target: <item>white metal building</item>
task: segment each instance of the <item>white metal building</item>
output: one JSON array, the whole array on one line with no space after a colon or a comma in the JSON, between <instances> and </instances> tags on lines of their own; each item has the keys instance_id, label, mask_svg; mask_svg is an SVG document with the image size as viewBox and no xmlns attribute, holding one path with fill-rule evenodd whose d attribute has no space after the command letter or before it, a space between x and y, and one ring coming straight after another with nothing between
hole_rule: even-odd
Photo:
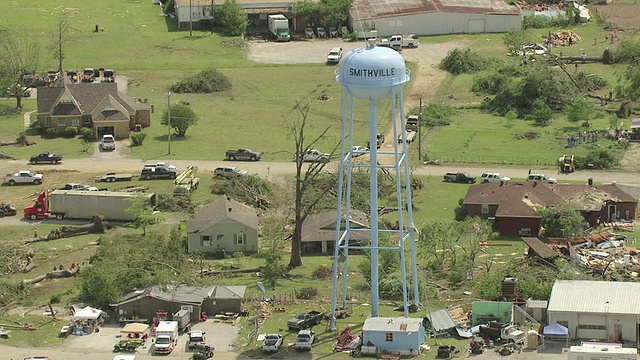
<instances>
[{"instance_id":1,"label":"white metal building","mask_svg":"<svg viewBox=\"0 0 640 360\"><path fill-rule=\"evenodd\" d=\"M549 323L556 323L568 327L570 338L591 339L604 339L615 342L638 342L640 338L640 283L622 282L557 280L554 284L549 302L548 313Z\"/></svg>"},{"instance_id":2,"label":"white metal building","mask_svg":"<svg viewBox=\"0 0 640 360\"><path fill-rule=\"evenodd\" d=\"M461 33L487 33L504 32L521 27L522 17L520 9L502 0L360 0L354 0L349 15L349 24L353 32L365 32L371 30L377 30L379 36L389 36L395 34L405 34L414 33L420 35L431 35Z\"/></svg>"},{"instance_id":3,"label":"white metal building","mask_svg":"<svg viewBox=\"0 0 640 360\"><path fill-rule=\"evenodd\" d=\"M366 354L380 353L382 351L387 351L407 356L414 356L419 354L420 346L425 343L425 331L422 322L423 318L385 317L371 317L366 319L363 328L363 343L362 352Z\"/></svg>"}]
</instances>

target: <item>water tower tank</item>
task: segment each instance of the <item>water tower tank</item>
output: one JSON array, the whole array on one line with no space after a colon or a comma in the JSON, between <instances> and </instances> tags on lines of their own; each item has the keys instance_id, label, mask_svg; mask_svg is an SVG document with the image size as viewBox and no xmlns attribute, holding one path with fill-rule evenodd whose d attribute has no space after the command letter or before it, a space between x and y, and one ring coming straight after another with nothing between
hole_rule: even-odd
<instances>
[{"instance_id":1,"label":"water tower tank","mask_svg":"<svg viewBox=\"0 0 640 360\"><path fill-rule=\"evenodd\" d=\"M386 47L375 46L371 44L368 46L349 51L344 57L337 72L336 80L346 88L351 95L357 98L376 100L393 96L410 78L409 71L406 67L404 60L400 54L394 50Z\"/></svg>"}]
</instances>

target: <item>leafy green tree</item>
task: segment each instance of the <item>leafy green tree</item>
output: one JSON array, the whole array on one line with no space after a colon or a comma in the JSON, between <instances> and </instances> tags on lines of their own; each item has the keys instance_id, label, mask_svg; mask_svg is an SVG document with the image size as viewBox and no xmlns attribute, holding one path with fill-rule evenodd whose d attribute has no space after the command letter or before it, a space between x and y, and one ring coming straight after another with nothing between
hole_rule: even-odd
<instances>
[{"instance_id":1,"label":"leafy green tree","mask_svg":"<svg viewBox=\"0 0 640 360\"><path fill-rule=\"evenodd\" d=\"M542 227L544 227L546 237L554 237L575 238L582 234L584 228L585 220L579 211L566 204L563 204L558 206L552 206L538 209L542 217L541 222Z\"/></svg>"},{"instance_id":2,"label":"leafy green tree","mask_svg":"<svg viewBox=\"0 0 640 360\"><path fill-rule=\"evenodd\" d=\"M470 217L472 218L467 218L463 221L455 223L453 225L459 235L459 239L456 244L461 248L462 252L463 265L469 278L473 278L473 271L477 257L481 250L480 245L482 242L486 242L489 238L495 235L490 222L486 220L476 217Z\"/></svg>"},{"instance_id":3,"label":"leafy green tree","mask_svg":"<svg viewBox=\"0 0 640 360\"><path fill-rule=\"evenodd\" d=\"M218 70L212 67L210 67L199 72L185 77L174 83L170 86L169 90L176 93L212 93L225 91L231 89L232 85L228 77Z\"/></svg>"},{"instance_id":4,"label":"leafy green tree","mask_svg":"<svg viewBox=\"0 0 640 360\"><path fill-rule=\"evenodd\" d=\"M132 146L142 146L143 142L146 137L146 134L141 132L136 132L138 133L132 133L130 137Z\"/></svg>"},{"instance_id":5,"label":"leafy green tree","mask_svg":"<svg viewBox=\"0 0 640 360\"><path fill-rule=\"evenodd\" d=\"M193 125L196 125L198 121L198 117L194 110L188 105L184 103L180 103L171 106L170 110L171 114L171 128L175 130L176 136L180 137L184 137L189 127ZM167 127L168 123L168 118L169 112L165 111L161 119L161 124Z\"/></svg>"},{"instance_id":6,"label":"leafy green tree","mask_svg":"<svg viewBox=\"0 0 640 360\"><path fill-rule=\"evenodd\" d=\"M554 114L550 107L541 99L537 99L534 103L533 108L530 113L526 117L527 119L534 120L538 125L543 126L548 126L553 118Z\"/></svg>"},{"instance_id":7,"label":"leafy green tree","mask_svg":"<svg viewBox=\"0 0 640 360\"><path fill-rule=\"evenodd\" d=\"M37 70L39 65L41 46L35 38L26 36L26 32L22 33L12 30L4 31L0 39L0 95L16 98L16 108L22 108L22 98L27 95L22 82L22 74L24 70Z\"/></svg>"},{"instance_id":8,"label":"leafy green tree","mask_svg":"<svg viewBox=\"0 0 640 360\"><path fill-rule=\"evenodd\" d=\"M431 126L438 125L448 125L451 121L451 117L457 114L458 112L453 106L445 104L432 103L428 103L423 110L423 118L425 119L425 123Z\"/></svg>"},{"instance_id":9,"label":"leafy green tree","mask_svg":"<svg viewBox=\"0 0 640 360\"><path fill-rule=\"evenodd\" d=\"M248 25L248 18L238 3L234 0L225 0L224 4L218 8L216 15L220 24L222 25L226 34L230 36L238 36L245 33Z\"/></svg>"},{"instance_id":10,"label":"leafy green tree","mask_svg":"<svg viewBox=\"0 0 640 360\"><path fill-rule=\"evenodd\" d=\"M143 236L146 236L146 228L163 220L164 219L163 215L159 214L155 214L147 199L143 194L132 199L131 200L131 206L125 211L136 218L131 223L136 229L143 228Z\"/></svg>"},{"instance_id":11,"label":"leafy green tree","mask_svg":"<svg viewBox=\"0 0 640 360\"><path fill-rule=\"evenodd\" d=\"M297 0L293 5L293 13L297 16L301 16L306 22L309 26L313 26L318 23L318 20L321 13L321 5L319 2L315 2L311 0Z\"/></svg>"},{"instance_id":12,"label":"leafy green tree","mask_svg":"<svg viewBox=\"0 0 640 360\"><path fill-rule=\"evenodd\" d=\"M183 245L181 233L179 227L173 227L169 232L164 229L154 229L148 237L119 230L112 231L101 241L101 245L95 255L92 265L82 269L80 275L82 280L81 293L82 298L94 305L106 307L110 303L117 300L122 294L131 291L136 288L158 285L173 284L189 284L196 285L193 275L197 271L196 264L192 264L187 261L186 249Z\"/></svg>"},{"instance_id":13,"label":"leafy green tree","mask_svg":"<svg viewBox=\"0 0 640 360\"><path fill-rule=\"evenodd\" d=\"M352 0L320 0L320 8L322 15L323 13L322 20L323 24L327 26L338 26L346 23L349 13L349 9L351 8Z\"/></svg>"},{"instance_id":14,"label":"leafy green tree","mask_svg":"<svg viewBox=\"0 0 640 360\"><path fill-rule=\"evenodd\" d=\"M523 51L522 46L528 44L533 43L535 40L534 36L528 31L520 29L514 29L503 35L503 42L507 48L509 53L518 54Z\"/></svg>"},{"instance_id":15,"label":"leafy green tree","mask_svg":"<svg viewBox=\"0 0 640 360\"><path fill-rule=\"evenodd\" d=\"M464 73L474 73L486 69L488 64L487 60L469 49L463 50L457 48L450 51L444 59L440 62L439 66L440 68L449 72L454 75L458 75Z\"/></svg>"},{"instance_id":16,"label":"leafy green tree","mask_svg":"<svg viewBox=\"0 0 640 360\"><path fill-rule=\"evenodd\" d=\"M618 91L617 92L620 96L630 98L633 102L640 98L640 61L636 61L629 66L625 71L623 75L619 81Z\"/></svg>"},{"instance_id":17,"label":"leafy green tree","mask_svg":"<svg viewBox=\"0 0 640 360\"><path fill-rule=\"evenodd\" d=\"M430 219L419 232L419 236L417 240L418 256L425 261L428 267L435 271L443 271L446 263L451 257L455 249L454 245L458 236L457 232L450 222L440 219Z\"/></svg>"},{"instance_id":18,"label":"leafy green tree","mask_svg":"<svg viewBox=\"0 0 640 360\"><path fill-rule=\"evenodd\" d=\"M574 122L579 121L587 121L593 118L596 113L596 107L594 103L585 97L581 96L574 98L573 102L566 107L565 108L565 112L569 120Z\"/></svg>"},{"instance_id":19,"label":"leafy green tree","mask_svg":"<svg viewBox=\"0 0 640 360\"><path fill-rule=\"evenodd\" d=\"M279 248L275 249L270 249L265 252L262 256L265 260L265 264L262 270L262 274L264 279L266 283L269 287L273 287L277 285L277 281L288 271L285 265L284 265L282 253L281 253Z\"/></svg>"}]
</instances>

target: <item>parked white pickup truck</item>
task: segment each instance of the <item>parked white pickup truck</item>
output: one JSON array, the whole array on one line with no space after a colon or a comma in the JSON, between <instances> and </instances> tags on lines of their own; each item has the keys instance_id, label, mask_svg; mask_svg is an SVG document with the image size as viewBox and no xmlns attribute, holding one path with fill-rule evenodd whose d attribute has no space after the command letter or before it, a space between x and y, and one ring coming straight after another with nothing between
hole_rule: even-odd
<instances>
[{"instance_id":1,"label":"parked white pickup truck","mask_svg":"<svg viewBox=\"0 0 640 360\"><path fill-rule=\"evenodd\" d=\"M38 185L42 183L43 179L43 174L37 174L27 170L24 170L14 174L6 174L4 178L4 182L10 185L21 184L21 183L28 184L33 184Z\"/></svg>"}]
</instances>

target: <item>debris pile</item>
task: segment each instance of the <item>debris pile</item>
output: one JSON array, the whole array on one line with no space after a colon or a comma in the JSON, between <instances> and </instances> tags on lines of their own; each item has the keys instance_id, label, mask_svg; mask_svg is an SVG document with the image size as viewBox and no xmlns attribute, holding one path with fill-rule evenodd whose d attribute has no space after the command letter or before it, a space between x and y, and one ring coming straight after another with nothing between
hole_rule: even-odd
<instances>
[{"instance_id":1,"label":"debris pile","mask_svg":"<svg viewBox=\"0 0 640 360\"><path fill-rule=\"evenodd\" d=\"M567 239L550 239L549 243L555 250L572 259L588 273L595 277L607 277L614 272L630 278L640 278L640 252L634 247L627 247L627 244L635 242L635 238L628 238L626 235L609 232L594 234L571 241Z\"/></svg>"},{"instance_id":2,"label":"debris pile","mask_svg":"<svg viewBox=\"0 0 640 360\"><path fill-rule=\"evenodd\" d=\"M554 46L569 46L577 43L584 40L583 38L571 30L561 30L555 33L551 33L549 39L546 39Z\"/></svg>"}]
</instances>

